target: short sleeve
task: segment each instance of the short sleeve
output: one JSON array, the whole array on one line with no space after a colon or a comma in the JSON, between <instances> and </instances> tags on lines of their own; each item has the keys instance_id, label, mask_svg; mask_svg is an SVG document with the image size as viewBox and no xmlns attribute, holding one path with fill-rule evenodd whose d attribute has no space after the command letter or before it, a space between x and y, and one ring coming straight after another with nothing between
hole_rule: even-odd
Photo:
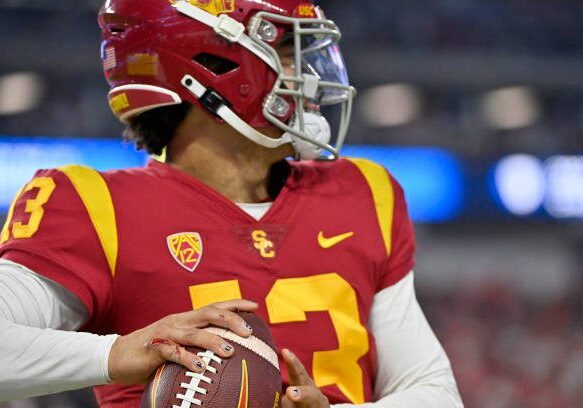
<instances>
[{"instance_id":1,"label":"short sleeve","mask_svg":"<svg viewBox=\"0 0 583 408\"><path fill-rule=\"evenodd\" d=\"M384 289L397 283L413 269L415 263L414 259L415 251L415 238L413 225L409 215L403 189L399 183L390 175L389 176L392 186L394 203L391 232L391 251L383 267L381 278L377 291Z\"/></svg>"},{"instance_id":2,"label":"short sleeve","mask_svg":"<svg viewBox=\"0 0 583 408\"><path fill-rule=\"evenodd\" d=\"M88 325L92 325L94 318L108 308L111 301L112 269L103 245L103 235L99 223L111 224L111 220L107 221L102 218L110 216L110 212L99 210L110 197L99 197L105 183L94 170L72 166L67 169L38 171L33 179L19 192L9 212L6 224L2 230L0 249L0 257L22 264L35 272L60 284L78 296L87 308L89 319ZM102 182L89 193L82 191L91 179L81 180L88 175Z\"/></svg>"}]
</instances>

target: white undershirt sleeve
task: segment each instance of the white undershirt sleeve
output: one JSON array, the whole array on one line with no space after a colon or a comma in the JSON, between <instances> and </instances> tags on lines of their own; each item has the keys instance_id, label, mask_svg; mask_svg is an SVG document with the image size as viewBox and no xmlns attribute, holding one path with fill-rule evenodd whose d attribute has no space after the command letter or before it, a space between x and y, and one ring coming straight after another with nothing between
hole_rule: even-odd
<instances>
[{"instance_id":1,"label":"white undershirt sleeve","mask_svg":"<svg viewBox=\"0 0 583 408\"><path fill-rule=\"evenodd\" d=\"M111 347L117 335L101 336L88 333L73 332L67 331L79 329L86 320L86 311L80 300L70 292L55 282L40 276L22 266L9 261L0 259L0 402L108 383L108 358Z\"/></svg>"},{"instance_id":2,"label":"white undershirt sleeve","mask_svg":"<svg viewBox=\"0 0 583 408\"><path fill-rule=\"evenodd\" d=\"M50 328L64 330L77 330L83 325L87 318L86 309L80 300L72 293L57 283L33 272L23 266L7 260L0 259L0 316L17 324L40 328Z\"/></svg>"},{"instance_id":3,"label":"white undershirt sleeve","mask_svg":"<svg viewBox=\"0 0 583 408\"><path fill-rule=\"evenodd\" d=\"M415 294L413 271L398 283L380 292L374 297L370 323L371 329L376 341L378 368L374 391L374 398L376 402L357 405L363 408L455 408L463 406L448 358L428 323L417 301ZM346 408L354 406L350 404L337 404L335 408Z\"/></svg>"}]
</instances>

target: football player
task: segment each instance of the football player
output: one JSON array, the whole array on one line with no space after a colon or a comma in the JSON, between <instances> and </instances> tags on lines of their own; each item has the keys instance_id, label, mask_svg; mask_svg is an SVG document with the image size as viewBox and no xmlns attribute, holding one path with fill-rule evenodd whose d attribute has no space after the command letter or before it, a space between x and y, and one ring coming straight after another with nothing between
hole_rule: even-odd
<instances>
[{"instance_id":1,"label":"football player","mask_svg":"<svg viewBox=\"0 0 583 408\"><path fill-rule=\"evenodd\" d=\"M163 361L175 361L198 373L205 370L204 360L182 348L190 344L206 348L223 357L231 355L236 346L201 329L210 324L226 327L242 336L250 336L250 329L234 310L255 311L268 321L281 354L285 391L282 407L318 407L362 405L373 407L460 407L461 402L448 359L416 302L413 283L414 236L401 187L384 168L368 161L340 159L338 154L348 128L355 90L349 83L338 43L341 31L314 4L306 0L106 0L98 17L104 40L101 48L104 72L111 87L108 100L115 115L128 126L124 136L151 154L165 153L165 161L150 161L146 167L101 173L79 165L41 171L18 193L1 234L0 263L0 401L94 385L100 407L138 407L144 382ZM339 107L339 125L334 133L320 107Z\"/></svg>"}]
</instances>

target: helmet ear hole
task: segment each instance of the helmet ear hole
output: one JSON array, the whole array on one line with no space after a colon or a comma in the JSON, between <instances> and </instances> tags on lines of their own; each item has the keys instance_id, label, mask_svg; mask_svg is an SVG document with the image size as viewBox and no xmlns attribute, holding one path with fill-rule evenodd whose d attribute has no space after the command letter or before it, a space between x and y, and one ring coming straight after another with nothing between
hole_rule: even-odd
<instances>
[{"instance_id":1,"label":"helmet ear hole","mask_svg":"<svg viewBox=\"0 0 583 408\"><path fill-rule=\"evenodd\" d=\"M110 27L109 30L109 32L113 35L123 34L126 30L125 27Z\"/></svg>"},{"instance_id":2,"label":"helmet ear hole","mask_svg":"<svg viewBox=\"0 0 583 408\"><path fill-rule=\"evenodd\" d=\"M125 37L126 31L126 27L120 26L116 26L110 25L112 26L108 26L104 29L108 32L108 36L112 39L122 39Z\"/></svg>"},{"instance_id":3,"label":"helmet ear hole","mask_svg":"<svg viewBox=\"0 0 583 408\"><path fill-rule=\"evenodd\" d=\"M213 73L218 76L223 75L232 71L238 68L239 66L238 64L230 60L212 54L206 53L200 53L193 57L193 61L197 63Z\"/></svg>"}]
</instances>

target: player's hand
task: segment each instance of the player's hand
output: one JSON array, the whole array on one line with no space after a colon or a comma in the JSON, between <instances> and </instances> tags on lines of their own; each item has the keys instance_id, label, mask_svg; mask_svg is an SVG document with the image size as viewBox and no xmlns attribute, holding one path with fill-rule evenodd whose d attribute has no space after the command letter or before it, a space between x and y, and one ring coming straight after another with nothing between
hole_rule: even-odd
<instances>
[{"instance_id":1,"label":"player's hand","mask_svg":"<svg viewBox=\"0 0 583 408\"><path fill-rule=\"evenodd\" d=\"M245 300L233 300L214 304L188 312L170 315L144 328L117 338L112 347L109 357L109 375L113 382L125 384L133 384L145 382L154 371L167 360L183 365L193 372L201 372L206 368L203 360L195 354L189 352L182 346L195 346L212 351L220 357L230 357L234 351L234 346L220 337L201 329L211 324L226 328L243 337L248 337L252 332L251 327L234 311L254 311L259 306L253 302Z\"/></svg>"},{"instance_id":2,"label":"player's hand","mask_svg":"<svg viewBox=\"0 0 583 408\"><path fill-rule=\"evenodd\" d=\"M281 408L330 408L329 401L316 386L313 381L309 376L305 368L298 358L291 352L287 349L282 349L282 356L287 366L290 384L287 388L285 394L282 399Z\"/></svg>"}]
</instances>

